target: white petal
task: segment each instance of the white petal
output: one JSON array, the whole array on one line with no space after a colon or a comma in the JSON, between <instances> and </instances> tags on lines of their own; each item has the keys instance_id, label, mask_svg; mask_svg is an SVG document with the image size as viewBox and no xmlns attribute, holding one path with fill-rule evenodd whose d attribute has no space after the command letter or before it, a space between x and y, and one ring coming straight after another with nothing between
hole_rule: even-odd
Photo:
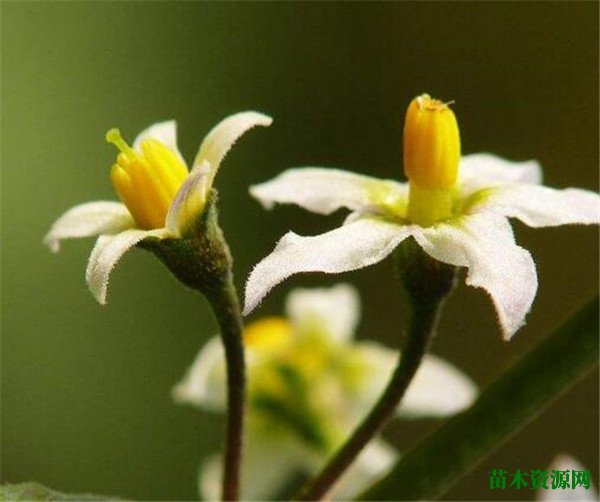
<instances>
[{"instance_id":1,"label":"white petal","mask_svg":"<svg viewBox=\"0 0 600 502\"><path fill-rule=\"evenodd\" d=\"M323 214L329 214L343 207L353 210L360 210L384 204L395 206L402 204L406 205L408 190L407 185L389 180L382 180L337 169L331 169L312 167L306 167L287 170L270 181L250 187L250 193L267 209L271 209L275 204L292 203L313 212Z\"/></svg>"},{"instance_id":2,"label":"white petal","mask_svg":"<svg viewBox=\"0 0 600 502\"><path fill-rule=\"evenodd\" d=\"M263 114L251 111L237 113L224 119L211 130L204 139L200 147L197 155L192 166L201 165L205 160L209 163L213 170L209 182L209 186L212 186L212 182L222 160L238 138L250 129L256 126L270 126L272 122L271 118Z\"/></svg>"},{"instance_id":3,"label":"white petal","mask_svg":"<svg viewBox=\"0 0 600 502\"><path fill-rule=\"evenodd\" d=\"M200 469L198 478L199 490L202 500L211 501L221 500L222 478L222 466L223 460L221 455L214 455L207 458L202 464Z\"/></svg>"},{"instance_id":4,"label":"white petal","mask_svg":"<svg viewBox=\"0 0 600 502\"><path fill-rule=\"evenodd\" d=\"M270 289L291 275L302 272L340 273L366 267L382 260L391 253L400 242L410 235L409 227L373 218L361 218L341 227L321 235L305 237L289 232L279 241L273 252L256 265L249 277L246 286L244 315L249 314L260 302Z\"/></svg>"},{"instance_id":5,"label":"white petal","mask_svg":"<svg viewBox=\"0 0 600 502\"><path fill-rule=\"evenodd\" d=\"M597 193L581 189L569 188L560 190L541 186L524 184L497 188L490 191L482 200L481 205L509 217L517 218L532 227L540 227L555 226L567 224L598 224L600 220L600 199Z\"/></svg>"},{"instance_id":6,"label":"white petal","mask_svg":"<svg viewBox=\"0 0 600 502\"><path fill-rule=\"evenodd\" d=\"M491 296L497 312L504 338L508 340L524 322L525 316L529 312L537 291L537 276L534 262L529 252L515 244L512 230L506 218L493 213L480 212L476 214L465 216L415 232L415 238L419 244L430 256L442 262L469 268L466 280L467 285L484 288Z\"/></svg>"},{"instance_id":7,"label":"white petal","mask_svg":"<svg viewBox=\"0 0 600 502\"><path fill-rule=\"evenodd\" d=\"M295 474L306 472L306 461L302 452L295 443L284 436L278 436L277 439L259 435L249 428L242 469L241 478L241 500L272 500L284 490ZM222 472L222 455L210 457L202 466L200 474L200 491L204 500L220 500Z\"/></svg>"},{"instance_id":8,"label":"white petal","mask_svg":"<svg viewBox=\"0 0 600 502\"><path fill-rule=\"evenodd\" d=\"M513 162L491 154L485 153L479 153L465 156L461 158L460 167L460 175L461 191L466 195L470 194L482 188L513 183L519 183L540 184L542 181L542 172L540 164L534 160L519 162Z\"/></svg>"},{"instance_id":9,"label":"white petal","mask_svg":"<svg viewBox=\"0 0 600 502\"><path fill-rule=\"evenodd\" d=\"M245 461L242 473L242 493L245 500L271 500L280 493L293 478L294 474L305 471L308 460L305 456L305 451L294 441L284 435L271 438L262 438L255 433L250 432L247 444Z\"/></svg>"},{"instance_id":10,"label":"white petal","mask_svg":"<svg viewBox=\"0 0 600 502\"><path fill-rule=\"evenodd\" d=\"M286 313L293 323L298 333L316 329L338 342L349 341L353 336L360 317L360 302L358 293L354 287L348 284L339 284L330 288L295 289L288 296L286 302Z\"/></svg>"},{"instance_id":11,"label":"white petal","mask_svg":"<svg viewBox=\"0 0 600 502\"><path fill-rule=\"evenodd\" d=\"M184 160L178 148L177 143L176 120L169 120L163 122L155 123L141 132L134 141L133 146L134 150L140 151L142 141L149 139L154 139L160 142L176 153L184 165L186 165Z\"/></svg>"},{"instance_id":12,"label":"white petal","mask_svg":"<svg viewBox=\"0 0 600 502\"><path fill-rule=\"evenodd\" d=\"M464 410L472 405L477 396L477 388L472 380L456 367L444 360L434 355L426 355L407 391L406 395L398 411L400 416L410 418L426 416L441 417L454 414Z\"/></svg>"},{"instance_id":13,"label":"white petal","mask_svg":"<svg viewBox=\"0 0 600 502\"><path fill-rule=\"evenodd\" d=\"M361 363L364 368L362 381L356 397L358 408L362 409L362 414L373 406L387 385L392 373L398 362L398 352L376 342L370 341L360 341L355 344L354 349L357 354L357 358Z\"/></svg>"},{"instance_id":14,"label":"white petal","mask_svg":"<svg viewBox=\"0 0 600 502\"><path fill-rule=\"evenodd\" d=\"M554 489L551 488L551 478L548 483L549 490L539 489L538 495L536 499L540 501L577 501L582 502L599 501L598 492L592 482L589 489L579 486L575 489L571 488L572 479L571 472L569 472L569 488L561 489L560 488ZM572 457L566 454L561 454L556 457L548 468L550 475L552 470L567 471L575 470L580 471L586 470L584 466Z\"/></svg>"},{"instance_id":15,"label":"white petal","mask_svg":"<svg viewBox=\"0 0 600 502\"><path fill-rule=\"evenodd\" d=\"M98 239L92 252L89 258L86 274L86 280L92 293L100 304L105 304L109 277L112 270L124 253L143 239L149 237L163 237L166 233L166 229L152 230L148 231L137 229L129 229L115 235L101 235Z\"/></svg>"},{"instance_id":16,"label":"white petal","mask_svg":"<svg viewBox=\"0 0 600 502\"><path fill-rule=\"evenodd\" d=\"M173 389L172 396L176 402L189 404L215 411L223 411L226 407L226 369L223 349L221 341L218 337L213 337L206 344L199 353L184 377Z\"/></svg>"},{"instance_id":17,"label":"white petal","mask_svg":"<svg viewBox=\"0 0 600 502\"><path fill-rule=\"evenodd\" d=\"M338 485L332 492L334 500L352 500L388 473L398 458L398 455L394 448L380 439L375 439L370 442L361 452L353 463L340 480Z\"/></svg>"},{"instance_id":18,"label":"white petal","mask_svg":"<svg viewBox=\"0 0 600 502\"><path fill-rule=\"evenodd\" d=\"M457 368L439 357L432 355L426 355L407 391L397 412L399 416L406 418L431 417L441 417L454 414L467 408L472 404L477 394L477 389L473 381ZM361 360L368 366L359 398L364 409L371 408L384 390L398 362L398 352L374 342L362 342L356 347L360 352Z\"/></svg>"},{"instance_id":19,"label":"white petal","mask_svg":"<svg viewBox=\"0 0 600 502\"><path fill-rule=\"evenodd\" d=\"M205 204L209 189L208 182L211 168L208 162L204 162L192 169L189 175L178 191L169 209L166 219L166 227L174 236L181 236L191 225L195 223Z\"/></svg>"},{"instance_id":20,"label":"white petal","mask_svg":"<svg viewBox=\"0 0 600 502\"><path fill-rule=\"evenodd\" d=\"M50 230L44 238L44 242L52 252L58 252L60 248L60 241L64 239L86 237L104 234L114 234L135 226L135 222L126 207L121 203L106 201L97 201L77 205L65 212L59 219L55 221Z\"/></svg>"}]
</instances>

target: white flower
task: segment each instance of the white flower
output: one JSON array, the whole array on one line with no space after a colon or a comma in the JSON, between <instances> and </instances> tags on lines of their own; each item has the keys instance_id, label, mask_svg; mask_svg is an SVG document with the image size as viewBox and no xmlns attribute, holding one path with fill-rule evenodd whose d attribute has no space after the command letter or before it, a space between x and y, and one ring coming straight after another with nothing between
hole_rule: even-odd
<instances>
[{"instance_id":1,"label":"white flower","mask_svg":"<svg viewBox=\"0 0 600 502\"><path fill-rule=\"evenodd\" d=\"M131 147L121 138L118 130L114 129L107 133L107 140L117 146L121 152L111 172L111 179L123 203L107 201L94 201L75 206L62 215L54 224L44 239L45 244L54 252L58 252L62 239L99 236L90 256L86 272L86 279L90 289L100 304L105 304L109 277L114 266L126 251L147 237L168 238L178 238L183 236L202 211L221 161L238 138L254 126L270 126L272 119L262 114L250 111L238 113L228 117L215 126L203 140L189 173L176 142L176 124L173 120L155 124L140 133Z\"/></svg>"},{"instance_id":2,"label":"white flower","mask_svg":"<svg viewBox=\"0 0 600 502\"><path fill-rule=\"evenodd\" d=\"M507 218L516 218L533 228L569 224L597 224L599 219L599 199L597 193L575 188L557 190L541 186L541 169L537 161L511 162L486 153L463 156L459 163L460 143L456 121L447 105L423 95L415 99L409 108L404 133L405 170L411 183L377 179L340 170L311 167L290 169L270 181L251 187L250 193L269 210L276 204L293 203L315 213L328 214L344 207L352 211L341 227L321 235L304 237L289 231L278 243L273 252L256 265L247 281L244 314L250 313L273 287L291 275L303 272L341 273L372 265L384 259L405 239L413 237L423 250L438 261L468 269L466 284L483 289L492 297L504 337L507 341L523 323L537 292L537 277L535 265L529 252L516 244ZM424 125L417 120L423 115L432 120Z\"/></svg>"},{"instance_id":3,"label":"white flower","mask_svg":"<svg viewBox=\"0 0 600 502\"><path fill-rule=\"evenodd\" d=\"M345 439L371 408L383 390L397 362L397 352L371 341L352 341L359 319L359 300L355 288L341 284L328 289L295 290L287 297L286 310L287 318L265 318L248 325L244 333L248 370L248 418L247 445L242 482L242 494L245 499L262 500L279 495L294 475L315 473L328 457ZM427 355L398 410L398 417L413 418L427 416L441 417L466 409L475 398L476 388L472 381L452 365L433 355ZM225 411L226 382L223 349L214 337L203 348L183 380L174 388L173 395L176 401L215 411ZM344 499L357 494L387 472L397 456L392 447L379 438L368 446L345 476L335 496ZM201 489L207 500L218 497L221 463L214 457L204 464L201 474Z\"/></svg>"},{"instance_id":4,"label":"white flower","mask_svg":"<svg viewBox=\"0 0 600 502\"><path fill-rule=\"evenodd\" d=\"M594 501L598 501L599 499L597 490L591 481L588 488L579 484L574 489L573 485L574 481L573 475L573 471L582 473L587 471L582 464L569 455L565 454L561 454L554 458L548 469L550 479L548 479L548 489L538 489L536 500L545 502L556 501L577 501L581 502ZM566 473L565 479L569 484L564 488L555 487L553 489L551 475L561 471ZM587 470L588 475L590 470Z\"/></svg>"}]
</instances>

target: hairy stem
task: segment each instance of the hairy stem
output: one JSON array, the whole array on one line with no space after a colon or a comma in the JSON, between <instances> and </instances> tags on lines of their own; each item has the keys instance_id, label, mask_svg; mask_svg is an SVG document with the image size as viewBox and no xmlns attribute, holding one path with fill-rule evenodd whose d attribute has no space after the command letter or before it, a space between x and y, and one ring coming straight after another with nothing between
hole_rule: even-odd
<instances>
[{"instance_id":1,"label":"hairy stem","mask_svg":"<svg viewBox=\"0 0 600 502\"><path fill-rule=\"evenodd\" d=\"M239 501L240 489L240 474L243 446L245 395L245 368L241 318L238 297L232 281L230 277L222 288L213 292L209 297L214 313L219 324L222 342L224 346L227 369L227 391L228 409L226 429L226 441L223 470L222 501Z\"/></svg>"},{"instance_id":2,"label":"hairy stem","mask_svg":"<svg viewBox=\"0 0 600 502\"><path fill-rule=\"evenodd\" d=\"M209 194L205 208L195 226L189 229L184 237L169 239L145 239L138 246L153 252L171 271L180 282L204 295L210 303L220 328L221 337L224 348L227 369L228 407L225 454L224 458L222 498L226 501L238 501L240 492L240 474L243 445L245 394L245 373L244 352L241 314L238 297L233 281L233 260L228 246L219 225L216 205L217 193L213 188Z\"/></svg>"}]
</instances>

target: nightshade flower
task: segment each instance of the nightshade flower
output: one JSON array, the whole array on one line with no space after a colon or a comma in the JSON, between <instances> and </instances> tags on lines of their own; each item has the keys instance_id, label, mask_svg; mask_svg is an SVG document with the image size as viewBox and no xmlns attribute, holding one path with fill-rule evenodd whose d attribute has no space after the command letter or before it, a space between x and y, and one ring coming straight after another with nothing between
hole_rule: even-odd
<instances>
[{"instance_id":1,"label":"nightshade flower","mask_svg":"<svg viewBox=\"0 0 600 502\"><path fill-rule=\"evenodd\" d=\"M269 210L277 203L294 203L312 212L329 214L343 207L353 211L341 227L321 235L304 237L289 231L278 243L273 252L256 265L247 282L244 314L251 312L271 288L291 275L302 272L340 273L365 267L383 260L405 239L413 237L421 248L436 260L467 269L466 284L483 289L491 296L504 337L507 341L524 322L537 290L536 268L530 253L516 244L507 218L516 218L533 228L569 224L597 224L599 219L599 199L595 192L573 188L558 190L541 186L541 169L537 161L511 162L487 153L460 156L460 138L455 115L447 105L424 94L414 99L408 108L404 129L404 169L408 183L373 178L340 170L311 167L290 169L270 181L251 187L250 193Z\"/></svg>"},{"instance_id":2,"label":"nightshade flower","mask_svg":"<svg viewBox=\"0 0 600 502\"><path fill-rule=\"evenodd\" d=\"M71 208L56 221L44 239L45 244L54 252L58 252L62 239L99 236L90 256L86 272L86 279L92 293L101 304L105 304L109 277L114 266L126 251L148 237L161 238L176 238L185 237L203 210L221 162L235 141L253 126L269 126L272 121L271 117L255 112L249 111L235 114L226 118L214 127L203 140L189 172L176 143L176 124L173 120L155 124L141 132L130 147L123 139L117 129L110 130L106 136L107 141L114 144L120 151L111 171L111 180L122 202L102 201L88 202Z\"/></svg>"},{"instance_id":3,"label":"nightshade flower","mask_svg":"<svg viewBox=\"0 0 600 502\"><path fill-rule=\"evenodd\" d=\"M262 500L277 496L297 474L313 474L343 441L375 403L395 367L398 353L372 341L354 341L353 337L359 320L359 297L354 287L343 284L325 289L296 289L287 297L286 318L267 317L247 325L244 334L247 362L248 398L246 459L242 479L243 499ZM476 395L476 388L472 381L452 365L433 355L427 355L397 413L399 417L412 418L428 416L441 417L461 411L472 403ZM204 346L185 377L173 390L176 401L216 411L223 411L225 402L225 370L223 349L215 337ZM369 444L342 480L335 497L346 499L365 489L390 468L396 457L395 449L378 438ZM201 489L206 500L214 500L218 495L221 462L214 458L204 464L201 474Z\"/></svg>"}]
</instances>

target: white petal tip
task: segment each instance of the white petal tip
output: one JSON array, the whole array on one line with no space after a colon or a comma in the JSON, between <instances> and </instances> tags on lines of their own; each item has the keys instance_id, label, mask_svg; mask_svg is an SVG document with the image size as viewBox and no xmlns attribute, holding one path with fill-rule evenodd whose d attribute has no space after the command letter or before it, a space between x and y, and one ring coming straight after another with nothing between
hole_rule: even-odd
<instances>
[{"instance_id":1,"label":"white petal tip","mask_svg":"<svg viewBox=\"0 0 600 502\"><path fill-rule=\"evenodd\" d=\"M253 185L249 188L249 192L251 196L257 200L265 210L271 210L275 207L275 202L265 194L263 188L265 184L259 184L257 185Z\"/></svg>"},{"instance_id":2,"label":"white petal tip","mask_svg":"<svg viewBox=\"0 0 600 502\"><path fill-rule=\"evenodd\" d=\"M523 322L516 326L512 327L508 327L501 325L501 329L502 337L504 342L509 342L522 327L525 326L526 322L524 320Z\"/></svg>"},{"instance_id":3,"label":"white petal tip","mask_svg":"<svg viewBox=\"0 0 600 502\"><path fill-rule=\"evenodd\" d=\"M246 302L242 311L242 315L243 317L247 317L249 315L253 312L260 302Z\"/></svg>"},{"instance_id":4,"label":"white petal tip","mask_svg":"<svg viewBox=\"0 0 600 502\"><path fill-rule=\"evenodd\" d=\"M60 246L59 239L56 238L50 234L47 234L43 239L43 243L52 253L57 254L60 250Z\"/></svg>"},{"instance_id":5,"label":"white petal tip","mask_svg":"<svg viewBox=\"0 0 600 502\"><path fill-rule=\"evenodd\" d=\"M266 127L270 126L273 122L272 117L262 113L254 111L240 112L243 114L250 118L250 117L254 119L255 124Z\"/></svg>"},{"instance_id":6,"label":"white petal tip","mask_svg":"<svg viewBox=\"0 0 600 502\"><path fill-rule=\"evenodd\" d=\"M96 284L88 284L90 291L95 299L99 305L104 306L107 304L107 289L108 283L102 285Z\"/></svg>"},{"instance_id":7,"label":"white petal tip","mask_svg":"<svg viewBox=\"0 0 600 502\"><path fill-rule=\"evenodd\" d=\"M185 387L179 383L172 389L171 393L171 397L174 402L179 405L185 404L189 402L189 394L185 391Z\"/></svg>"}]
</instances>

